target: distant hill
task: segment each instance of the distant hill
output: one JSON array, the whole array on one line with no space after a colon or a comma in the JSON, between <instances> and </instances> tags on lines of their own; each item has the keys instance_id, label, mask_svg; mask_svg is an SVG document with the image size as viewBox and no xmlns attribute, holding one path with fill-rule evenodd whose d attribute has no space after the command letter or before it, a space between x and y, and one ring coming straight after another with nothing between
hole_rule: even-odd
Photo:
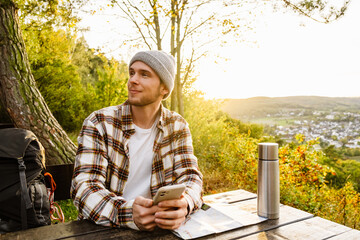
<instances>
[{"instance_id":1,"label":"distant hill","mask_svg":"<svg viewBox=\"0 0 360 240\"><path fill-rule=\"evenodd\" d=\"M250 119L264 117L268 114L272 114L281 112L301 110L308 111L323 111L360 112L360 97L351 97L347 98L343 97L329 97L307 96L294 96L290 97L257 97L245 99L225 99L221 109L235 118L246 119Z\"/></svg>"}]
</instances>

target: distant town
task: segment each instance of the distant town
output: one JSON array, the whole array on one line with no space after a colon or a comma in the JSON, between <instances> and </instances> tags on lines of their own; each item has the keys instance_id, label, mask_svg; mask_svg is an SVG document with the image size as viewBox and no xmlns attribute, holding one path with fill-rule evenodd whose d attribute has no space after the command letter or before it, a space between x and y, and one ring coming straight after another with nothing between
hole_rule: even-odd
<instances>
[{"instance_id":1,"label":"distant town","mask_svg":"<svg viewBox=\"0 0 360 240\"><path fill-rule=\"evenodd\" d=\"M320 142L326 145L333 145L337 148L341 147L354 148L360 148L360 113L344 112L328 112L314 111L305 113L304 109L303 111L294 111L280 112L273 115L269 114L266 116L278 119L288 119L288 124L280 125L275 125L275 134L286 141L293 141L294 136L299 133L303 134L307 140L319 138Z\"/></svg>"},{"instance_id":2,"label":"distant town","mask_svg":"<svg viewBox=\"0 0 360 240\"><path fill-rule=\"evenodd\" d=\"M299 96L291 96L289 97L277 97L273 98L267 97L259 97L244 99L229 99L225 101L222 106L222 110L231 116L244 122L249 122L264 125L264 133L269 135L276 136L288 142L294 141L294 136L299 133L303 134L307 140L319 138L320 143L319 147L325 148L331 145L337 147L356 148L360 148L360 97L347 98L339 97Z\"/></svg>"}]
</instances>

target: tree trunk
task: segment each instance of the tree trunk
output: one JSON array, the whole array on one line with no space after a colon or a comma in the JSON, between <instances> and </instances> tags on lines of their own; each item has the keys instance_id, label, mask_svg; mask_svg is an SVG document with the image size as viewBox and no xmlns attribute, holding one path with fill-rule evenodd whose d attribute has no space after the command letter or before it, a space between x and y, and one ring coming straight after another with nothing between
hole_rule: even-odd
<instances>
[{"instance_id":1,"label":"tree trunk","mask_svg":"<svg viewBox=\"0 0 360 240\"><path fill-rule=\"evenodd\" d=\"M182 90L181 79L180 70L181 72L181 65L180 60L181 62L180 56L180 52L178 52L177 55L177 73L175 79L175 84L176 90L175 95L177 102L178 113L183 116L184 116L184 111L183 100L182 96L183 96Z\"/></svg>"},{"instance_id":2,"label":"tree trunk","mask_svg":"<svg viewBox=\"0 0 360 240\"><path fill-rule=\"evenodd\" d=\"M175 0L172 0L171 3L171 26L170 39L170 43L171 55L175 57L176 53L175 44L175 26L176 28L175 21L176 21L175 16L176 16L175 9ZM173 111L176 111L177 101L177 89L176 82L175 80L174 87L171 97L171 108L169 108Z\"/></svg>"},{"instance_id":3,"label":"tree trunk","mask_svg":"<svg viewBox=\"0 0 360 240\"><path fill-rule=\"evenodd\" d=\"M162 50L162 43L160 27L158 12L157 7L157 1L154 1L153 8L153 12L155 28L156 38L157 48L158 50Z\"/></svg>"},{"instance_id":4,"label":"tree trunk","mask_svg":"<svg viewBox=\"0 0 360 240\"><path fill-rule=\"evenodd\" d=\"M176 14L176 22L177 26L176 37L176 45L177 65L177 72L175 82L176 92L177 96L178 113L183 116L184 116L184 111L183 100L182 96L183 96L181 81L181 50L182 44L180 38L181 26L181 22L179 10L179 5L176 5L178 14Z\"/></svg>"},{"instance_id":5,"label":"tree trunk","mask_svg":"<svg viewBox=\"0 0 360 240\"><path fill-rule=\"evenodd\" d=\"M68 137L49 109L37 87L33 76L30 69L25 47L19 27L17 15L17 10L13 2L9 0L0 0L0 97L2 103L16 127L30 130L35 133L44 147L46 152L46 161L47 165L70 163L74 161L74 157L76 152L76 146Z\"/></svg>"}]
</instances>

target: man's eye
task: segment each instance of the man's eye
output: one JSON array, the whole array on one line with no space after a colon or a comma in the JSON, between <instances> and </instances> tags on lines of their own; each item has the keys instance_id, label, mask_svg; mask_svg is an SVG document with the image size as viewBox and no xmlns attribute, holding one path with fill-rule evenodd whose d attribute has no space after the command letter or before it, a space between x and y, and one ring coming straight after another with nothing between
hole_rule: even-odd
<instances>
[{"instance_id":1,"label":"man's eye","mask_svg":"<svg viewBox=\"0 0 360 240\"><path fill-rule=\"evenodd\" d=\"M148 73L143 73L142 76L144 77L148 77L149 76Z\"/></svg>"},{"instance_id":2,"label":"man's eye","mask_svg":"<svg viewBox=\"0 0 360 240\"><path fill-rule=\"evenodd\" d=\"M133 72L129 72L129 75L132 76L136 73Z\"/></svg>"}]
</instances>

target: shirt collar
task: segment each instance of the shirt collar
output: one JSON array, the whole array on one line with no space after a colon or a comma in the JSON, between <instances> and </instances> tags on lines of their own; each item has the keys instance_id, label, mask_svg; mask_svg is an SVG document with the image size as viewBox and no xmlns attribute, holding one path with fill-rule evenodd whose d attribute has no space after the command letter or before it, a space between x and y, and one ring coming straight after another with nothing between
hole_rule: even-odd
<instances>
[{"instance_id":1,"label":"shirt collar","mask_svg":"<svg viewBox=\"0 0 360 240\"><path fill-rule=\"evenodd\" d=\"M165 117L166 119L165 112L165 108L161 102L160 107L160 115L159 120L157 126L160 130L164 130L163 129L165 125Z\"/></svg>"},{"instance_id":2,"label":"shirt collar","mask_svg":"<svg viewBox=\"0 0 360 240\"><path fill-rule=\"evenodd\" d=\"M123 131L135 131L134 123L133 122L132 118L131 107L128 101L128 100L122 105L121 110L121 117L120 115L121 122L121 126Z\"/></svg>"}]
</instances>

